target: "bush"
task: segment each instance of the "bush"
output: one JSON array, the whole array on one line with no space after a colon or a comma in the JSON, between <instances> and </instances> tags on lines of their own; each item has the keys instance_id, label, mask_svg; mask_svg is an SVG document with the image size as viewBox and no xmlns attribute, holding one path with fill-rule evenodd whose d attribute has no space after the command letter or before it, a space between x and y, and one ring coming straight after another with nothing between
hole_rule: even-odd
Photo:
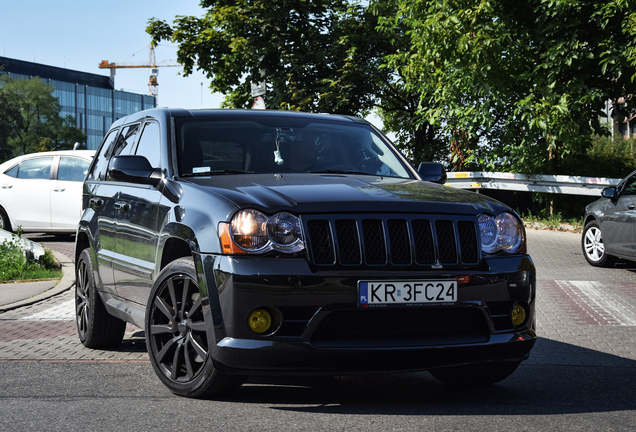
<instances>
[{"instance_id":1,"label":"bush","mask_svg":"<svg viewBox=\"0 0 636 432\"><path fill-rule=\"evenodd\" d=\"M54 278L61 277L61 267L50 250L45 250L45 253L37 260L26 257L17 239L7 240L0 244L0 281Z\"/></svg>"},{"instance_id":2,"label":"bush","mask_svg":"<svg viewBox=\"0 0 636 432\"><path fill-rule=\"evenodd\" d=\"M24 271L27 265L27 261L21 248L16 240L5 240L0 246L0 281L12 280L19 278Z\"/></svg>"}]
</instances>

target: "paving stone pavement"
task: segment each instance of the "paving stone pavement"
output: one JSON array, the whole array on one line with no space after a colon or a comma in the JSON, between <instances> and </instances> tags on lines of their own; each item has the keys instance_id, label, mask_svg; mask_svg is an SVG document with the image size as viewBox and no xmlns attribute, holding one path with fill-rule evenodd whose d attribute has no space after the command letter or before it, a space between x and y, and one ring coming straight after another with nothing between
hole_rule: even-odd
<instances>
[{"instance_id":1,"label":"paving stone pavement","mask_svg":"<svg viewBox=\"0 0 636 432\"><path fill-rule=\"evenodd\" d=\"M622 263L611 269L600 269L589 266L584 259L580 245L580 234L528 229L529 251L537 267L537 331L539 338L526 364L567 366L636 367L636 263ZM41 302L0 314L0 361L148 361L142 329L128 325L123 344L115 350L94 350L83 347L76 334L74 319L74 303L72 290ZM31 238L69 257L73 256L73 240L44 236Z\"/></svg>"}]
</instances>

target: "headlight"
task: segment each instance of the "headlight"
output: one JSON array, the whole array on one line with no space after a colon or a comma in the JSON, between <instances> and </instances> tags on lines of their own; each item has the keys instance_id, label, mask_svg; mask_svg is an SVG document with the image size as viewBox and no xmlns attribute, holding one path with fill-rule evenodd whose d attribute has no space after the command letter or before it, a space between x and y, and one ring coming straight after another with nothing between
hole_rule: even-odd
<instances>
[{"instance_id":1,"label":"headlight","mask_svg":"<svg viewBox=\"0 0 636 432\"><path fill-rule=\"evenodd\" d=\"M268 239L266 231L267 218L260 212L253 210L242 210L235 215L231 222L231 236L233 241L240 247L248 251L257 251L267 246L269 240Z\"/></svg>"},{"instance_id":2,"label":"headlight","mask_svg":"<svg viewBox=\"0 0 636 432\"><path fill-rule=\"evenodd\" d=\"M293 249L302 243L301 234L301 229L300 220L296 217L288 213L282 212L283 213L278 213L268 219L267 224L267 233L275 248L277 247L286 250Z\"/></svg>"},{"instance_id":3,"label":"headlight","mask_svg":"<svg viewBox=\"0 0 636 432\"><path fill-rule=\"evenodd\" d=\"M284 212L278 213L268 218L267 216L256 210L248 209L242 210L235 214L230 223L221 223L219 227L222 248L225 253L261 253L273 250L290 253L304 250L301 226L299 218L289 213Z\"/></svg>"},{"instance_id":4,"label":"headlight","mask_svg":"<svg viewBox=\"0 0 636 432\"><path fill-rule=\"evenodd\" d=\"M501 212L498 216L494 217L487 215L479 215L478 222L481 236L482 250L487 253L495 253L499 251L505 251L511 253L523 252L524 247L524 234L523 227L519 219L509 212Z\"/></svg>"}]
</instances>

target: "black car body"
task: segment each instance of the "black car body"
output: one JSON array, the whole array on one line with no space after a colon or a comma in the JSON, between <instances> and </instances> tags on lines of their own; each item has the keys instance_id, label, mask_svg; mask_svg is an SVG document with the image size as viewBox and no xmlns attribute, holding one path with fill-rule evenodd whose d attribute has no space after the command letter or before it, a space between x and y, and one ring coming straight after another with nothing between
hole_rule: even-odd
<instances>
[{"instance_id":1,"label":"black car body","mask_svg":"<svg viewBox=\"0 0 636 432\"><path fill-rule=\"evenodd\" d=\"M187 396L218 395L240 385L248 374L338 374L427 370L444 381L474 384L496 382L510 375L528 355L535 341L535 267L526 252L524 227L516 214L504 205L485 196L444 186L445 173L440 164L422 164L418 173L377 129L361 119L342 116L265 111L152 109L116 121L105 138L84 184L85 211L78 228L76 244L78 333L83 343L92 348L121 343L126 321L145 329L150 360L160 379L175 393Z\"/></svg>"},{"instance_id":2,"label":"black car body","mask_svg":"<svg viewBox=\"0 0 636 432\"><path fill-rule=\"evenodd\" d=\"M584 221L584 228L582 238L582 247L585 258L592 266L612 267L618 259L623 259L636 261L636 170L622 180L615 186L610 186L602 190L602 198L588 205L585 210Z\"/></svg>"}]
</instances>

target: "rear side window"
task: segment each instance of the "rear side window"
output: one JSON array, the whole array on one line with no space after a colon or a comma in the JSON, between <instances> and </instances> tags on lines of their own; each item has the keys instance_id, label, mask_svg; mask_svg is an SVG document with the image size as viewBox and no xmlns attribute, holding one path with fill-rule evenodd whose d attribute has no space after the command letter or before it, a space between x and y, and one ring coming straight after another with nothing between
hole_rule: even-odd
<instances>
[{"instance_id":1,"label":"rear side window","mask_svg":"<svg viewBox=\"0 0 636 432\"><path fill-rule=\"evenodd\" d=\"M117 129L109 132L103 141L99 151L95 158L92 168L87 177L87 180L104 180L112 150L118 131Z\"/></svg>"},{"instance_id":2,"label":"rear side window","mask_svg":"<svg viewBox=\"0 0 636 432\"><path fill-rule=\"evenodd\" d=\"M53 157L43 157L41 158L37 158L26 160L20 163L16 178L29 179L50 179L51 166L53 161Z\"/></svg>"}]
</instances>

